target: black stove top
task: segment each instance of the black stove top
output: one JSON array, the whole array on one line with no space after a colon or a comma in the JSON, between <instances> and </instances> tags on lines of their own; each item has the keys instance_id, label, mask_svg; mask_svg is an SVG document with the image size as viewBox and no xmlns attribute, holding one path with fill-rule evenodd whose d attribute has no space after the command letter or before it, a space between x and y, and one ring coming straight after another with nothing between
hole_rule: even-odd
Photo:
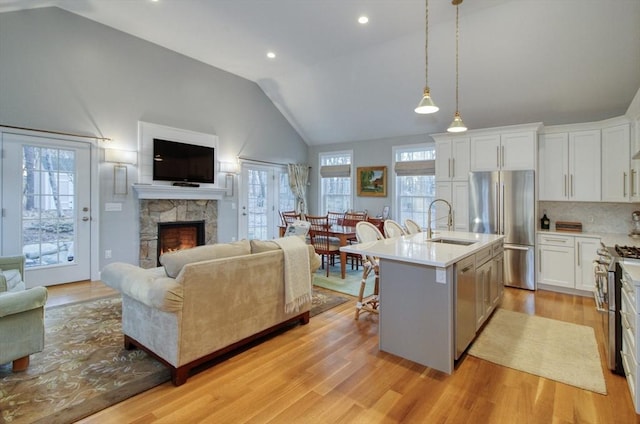
<instances>
[{"instance_id":1,"label":"black stove top","mask_svg":"<svg viewBox=\"0 0 640 424\"><path fill-rule=\"evenodd\" d=\"M625 246L615 245L615 250L618 255L623 258L636 259L640 259L640 247L632 246Z\"/></svg>"}]
</instances>

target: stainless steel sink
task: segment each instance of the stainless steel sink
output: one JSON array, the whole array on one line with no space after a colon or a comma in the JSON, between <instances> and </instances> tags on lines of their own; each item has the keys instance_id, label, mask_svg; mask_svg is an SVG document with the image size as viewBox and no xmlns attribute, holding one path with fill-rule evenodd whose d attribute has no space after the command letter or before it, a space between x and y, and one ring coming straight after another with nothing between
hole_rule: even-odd
<instances>
[{"instance_id":1,"label":"stainless steel sink","mask_svg":"<svg viewBox=\"0 0 640 424\"><path fill-rule=\"evenodd\" d=\"M434 238L427 241L438 243L447 244L459 245L464 246L468 246L476 243L476 241L461 240L457 239L438 238Z\"/></svg>"}]
</instances>

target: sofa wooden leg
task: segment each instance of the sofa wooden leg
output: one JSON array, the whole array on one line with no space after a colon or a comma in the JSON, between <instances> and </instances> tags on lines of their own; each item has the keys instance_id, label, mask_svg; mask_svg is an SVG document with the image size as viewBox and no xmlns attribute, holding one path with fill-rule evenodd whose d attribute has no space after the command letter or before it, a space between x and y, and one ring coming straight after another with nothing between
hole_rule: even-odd
<instances>
[{"instance_id":1,"label":"sofa wooden leg","mask_svg":"<svg viewBox=\"0 0 640 424\"><path fill-rule=\"evenodd\" d=\"M303 325L305 325L309 323L310 319L310 315L309 311L304 312L300 318L300 323Z\"/></svg>"},{"instance_id":2,"label":"sofa wooden leg","mask_svg":"<svg viewBox=\"0 0 640 424\"><path fill-rule=\"evenodd\" d=\"M189 376L190 368L186 366L180 367L171 369L171 376L172 382L175 386L179 386L185 383Z\"/></svg>"},{"instance_id":3,"label":"sofa wooden leg","mask_svg":"<svg viewBox=\"0 0 640 424\"><path fill-rule=\"evenodd\" d=\"M30 361L30 356L28 355L21 358L19 358L13 361L12 366L12 371L15 372L19 372L24 371L28 368Z\"/></svg>"},{"instance_id":4,"label":"sofa wooden leg","mask_svg":"<svg viewBox=\"0 0 640 424\"><path fill-rule=\"evenodd\" d=\"M136 348L137 346L134 344L129 336L125 335L124 338L124 348L127 350L132 350Z\"/></svg>"}]
</instances>

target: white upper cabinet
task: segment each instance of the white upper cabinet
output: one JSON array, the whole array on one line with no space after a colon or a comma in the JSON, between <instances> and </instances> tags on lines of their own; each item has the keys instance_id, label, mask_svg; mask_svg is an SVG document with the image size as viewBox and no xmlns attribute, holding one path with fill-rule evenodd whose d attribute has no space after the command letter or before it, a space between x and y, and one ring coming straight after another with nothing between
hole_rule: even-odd
<instances>
[{"instance_id":1,"label":"white upper cabinet","mask_svg":"<svg viewBox=\"0 0 640 424\"><path fill-rule=\"evenodd\" d=\"M436 140L436 179L439 181L467 181L469 170L469 137L434 137Z\"/></svg>"},{"instance_id":2,"label":"white upper cabinet","mask_svg":"<svg viewBox=\"0 0 640 424\"><path fill-rule=\"evenodd\" d=\"M471 136L471 171L517 170L535 170L536 166L536 131L523 131L521 132L497 132L493 134L484 134Z\"/></svg>"},{"instance_id":3,"label":"white upper cabinet","mask_svg":"<svg viewBox=\"0 0 640 424\"><path fill-rule=\"evenodd\" d=\"M570 200L581 201L600 201L601 197L601 167L599 153L601 149L601 141L600 130L592 130L590 131L583 131L573 132L569 134L569 178L568 191Z\"/></svg>"},{"instance_id":4,"label":"white upper cabinet","mask_svg":"<svg viewBox=\"0 0 640 424\"><path fill-rule=\"evenodd\" d=\"M568 200L567 187L567 181L569 160L568 133L559 133L557 134L545 134L540 136L539 147L539 171L538 175L539 187L539 200L555 201L562 200Z\"/></svg>"},{"instance_id":5,"label":"white upper cabinet","mask_svg":"<svg viewBox=\"0 0 640 424\"><path fill-rule=\"evenodd\" d=\"M600 130L589 130L564 133L557 133L545 134L541 136L539 146L539 200L548 201L568 200L575 201L600 201L601 197Z\"/></svg>"},{"instance_id":6,"label":"white upper cabinet","mask_svg":"<svg viewBox=\"0 0 640 424\"><path fill-rule=\"evenodd\" d=\"M436 198L447 200L452 206L452 210L453 226L452 231L468 231L469 225L469 217L468 182L458 181L451 182L445 181L438 181L436 184ZM448 208L442 202L438 202L434 205L435 217L432 217L433 222L432 227L441 230L448 230L447 222Z\"/></svg>"},{"instance_id":7,"label":"white upper cabinet","mask_svg":"<svg viewBox=\"0 0 640 424\"><path fill-rule=\"evenodd\" d=\"M629 124L624 124L602 129L602 143L601 147L602 169L602 201L609 202L627 202L638 196L638 190L636 176L636 169L630 167L630 128Z\"/></svg>"}]
</instances>

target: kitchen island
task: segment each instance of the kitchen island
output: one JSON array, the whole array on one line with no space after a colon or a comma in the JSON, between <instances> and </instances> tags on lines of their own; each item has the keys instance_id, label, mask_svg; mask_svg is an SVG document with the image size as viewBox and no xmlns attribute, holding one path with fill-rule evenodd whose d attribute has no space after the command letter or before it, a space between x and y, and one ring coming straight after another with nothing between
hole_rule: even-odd
<instances>
[{"instance_id":1,"label":"kitchen island","mask_svg":"<svg viewBox=\"0 0 640 424\"><path fill-rule=\"evenodd\" d=\"M380 283L379 346L381 350L449 374L453 373L455 361L474 338L477 331L490 315L502 296L502 235L440 231L428 240L426 232L342 247L342 251L359 254L365 253L380 258Z\"/></svg>"}]
</instances>

